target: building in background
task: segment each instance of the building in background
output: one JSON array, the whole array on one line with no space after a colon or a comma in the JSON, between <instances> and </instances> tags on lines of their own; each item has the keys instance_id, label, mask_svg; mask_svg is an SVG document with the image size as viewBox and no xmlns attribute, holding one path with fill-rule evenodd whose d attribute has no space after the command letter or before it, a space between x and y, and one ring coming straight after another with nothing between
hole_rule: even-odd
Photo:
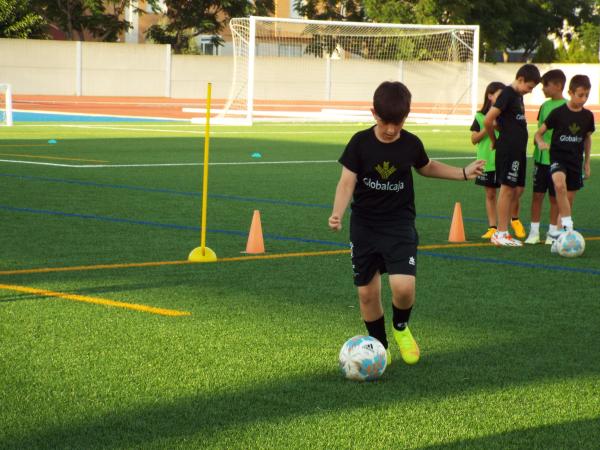
<instances>
[{"instance_id":1,"label":"building in background","mask_svg":"<svg viewBox=\"0 0 600 450\"><path fill-rule=\"evenodd\" d=\"M132 28L124 36L122 41L128 43L145 43L146 39L145 34L148 29L160 21L168 8L163 0L159 0L161 12L157 13L153 12L151 7L146 0L133 0L125 15L125 19L132 24ZM213 44L211 35L202 35L197 37L196 42L199 52L203 54L213 55L224 54L231 54L232 50L230 41L229 30L224 30L223 38L226 42L225 47L218 47ZM281 18L300 18L293 6L294 0L275 0L275 11L274 16ZM142 14L137 13L136 8L143 10Z\"/></svg>"}]
</instances>

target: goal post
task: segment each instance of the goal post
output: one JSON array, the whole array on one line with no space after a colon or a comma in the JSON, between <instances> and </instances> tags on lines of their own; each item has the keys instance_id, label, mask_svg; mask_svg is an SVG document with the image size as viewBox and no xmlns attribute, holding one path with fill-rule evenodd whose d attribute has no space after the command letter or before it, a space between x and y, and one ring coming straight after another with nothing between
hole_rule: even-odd
<instances>
[{"instance_id":1,"label":"goal post","mask_svg":"<svg viewBox=\"0 0 600 450\"><path fill-rule=\"evenodd\" d=\"M233 69L232 82L227 103L219 115L221 119L231 118L250 124L256 121L346 121L359 122L371 119L369 111L374 90L384 80L396 80L404 82L412 93L412 107L409 120L443 123L470 123L477 109L478 89L479 25L432 25L364 23L274 18L253 16L231 19L230 26L233 42Z\"/></svg>"},{"instance_id":2,"label":"goal post","mask_svg":"<svg viewBox=\"0 0 600 450\"><path fill-rule=\"evenodd\" d=\"M4 83L0 83L0 126L13 126L12 93L11 85Z\"/></svg>"}]
</instances>

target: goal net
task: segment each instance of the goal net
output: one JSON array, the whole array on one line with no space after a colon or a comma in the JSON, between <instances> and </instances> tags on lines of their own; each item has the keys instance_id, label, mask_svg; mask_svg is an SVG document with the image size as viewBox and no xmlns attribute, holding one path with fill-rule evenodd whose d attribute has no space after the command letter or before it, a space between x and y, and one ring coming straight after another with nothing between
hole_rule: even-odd
<instances>
[{"instance_id":1,"label":"goal net","mask_svg":"<svg viewBox=\"0 0 600 450\"><path fill-rule=\"evenodd\" d=\"M10 84L4 84L0 83L0 126L13 126L12 107L12 99L11 88Z\"/></svg>"},{"instance_id":2,"label":"goal net","mask_svg":"<svg viewBox=\"0 0 600 450\"><path fill-rule=\"evenodd\" d=\"M439 25L433 26L342 22L255 17L231 19L230 24L234 48L233 78L229 98L219 117L250 123L254 121L359 121L373 120L369 111L374 90L382 81L396 80L405 83L412 94L412 106L409 120L444 123L470 123L477 108L477 95L479 26Z\"/></svg>"}]
</instances>

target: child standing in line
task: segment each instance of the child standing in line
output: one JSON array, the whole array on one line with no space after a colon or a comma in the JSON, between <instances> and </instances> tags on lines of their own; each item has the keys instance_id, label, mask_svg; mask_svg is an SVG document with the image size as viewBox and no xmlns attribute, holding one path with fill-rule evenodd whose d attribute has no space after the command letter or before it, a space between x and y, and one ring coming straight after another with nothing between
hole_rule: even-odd
<instances>
[{"instance_id":1,"label":"child standing in line","mask_svg":"<svg viewBox=\"0 0 600 450\"><path fill-rule=\"evenodd\" d=\"M501 185L497 203L498 223L498 230L492 235L491 242L498 246L518 247L523 245L522 241L513 238L508 232L508 227L511 217L511 208L517 200L525 185L526 153L528 138L527 125L523 100L523 95L530 93L540 80L540 74L538 68L531 64L526 64L518 70L514 81L508 86L504 88L494 104L485 116L484 124L491 141L491 147L496 149L496 173L498 181ZM498 122L499 136L496 141L494 122ZM515 224L513 219L513 229Z\"/></svg>"},{"instance_id":2,"label":"child standing in line","mask_svg":"<svg viewBox=\"0 0 600 450\"><path fill-rule=\"evenodd\" d=\"M572 230L574 226L571 214L576 192L582 187L581 167L583 162L585 178L589 179L591 172L590 162L591 148L591 135L595 130L593 113L583 107L589 96L591 85L589 78L584 75L575 75L570 82L568 91L570 98L568 102L552 111L535 135L535 139L540 149L550 149L550 171L555 189L561 227L563 231ZM554 130L550 145L544 141L543 136L548 129ZM553 243L551 252L557 252Z\"/></svg>"},{"instance_id":3,"label":"child standing in line","mask_svg":"<svg viewBox=\"0 0 600 450\"><path fill-rule=\"evenodd\" d=\"M467 181L481 174L485 161L475 161L463 168L451 166L428 158L422 143L418 137L404 129L404 124L410 110L411 94L405 85L399 82L382 82L374 93L372 111L376 124L371 128L358 132L351 138L339 160L342 165L342 171L336 190L333 208L327 224L334 231L341 230L344 213L351 199L350 236L352 269L354 273L354 283L357 287L361 315L369 335L379 340L388 351L388 362L390 358L381 297L381 274L388 272L392 295L393 333L405 364L416 364L420 357L420 350L408 327L409 318L415 301L415 284L418 236L415 227L415 209L412 167L422 176Z\"/></svg>"},{"instance_id":4,"label":"child standing in line","mask_svg":"<svg viewBox=\"0 0 600 450\"><path fill-rule=\"evenodd\" d=\"M477 146L476 159L486 161L483 174L476 177L475 184L485 187L485 202L488 221L488 229L481 237L484 239L490 239L497 230L496 196L497 190L500 186L496 179L495 158L494 152L491 148L491 142L484 126L484 121L486 113L495 102L500 93L506 86L500 82L492 82L486 88L484 95L484 102L481 110L476 113L475 117L470 129L472 131L471 142ZM496 138L499 134L496 130Z\"/></svg>"},{"instance_id":5,"label":"child standing in line","mask_svg":"<svg viewBox=\"0 0 600 450\"><path fill-rule=\"evenodd\" d=\"M538 244L540 240L539 228L540 224L542 205L546 190L549 194L550 206L550 222L545 244L551 244L553 240L552 235L557 235L557 221L558 211L554 189L550 172L550 156L548 150L541 150L534 139L534 150L533 191L531 207L531 222L529 235L525 241L526 244ZM566 83L566 77L563 71L559 69L547 71L542 77L542 89L547 100L541 105L538 114L538 130L543 124L550 112L567 102L563 95L564 88ZM543 136L545 142L550 145L552 137L552 130L548 130Z\"/></svg>"}]
</instances>

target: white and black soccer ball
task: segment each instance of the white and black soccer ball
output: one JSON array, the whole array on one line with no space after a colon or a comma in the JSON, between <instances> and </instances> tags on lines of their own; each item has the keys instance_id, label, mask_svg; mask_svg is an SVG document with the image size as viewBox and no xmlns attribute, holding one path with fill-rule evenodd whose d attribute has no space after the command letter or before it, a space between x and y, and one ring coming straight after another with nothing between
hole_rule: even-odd
<instances>
[{"instance_id":1,"label":"white and black soccer ball","mask_svg":"<svg viewBox=\"0 0 600 450\"><path fill-rule=\"evenodd\" d=\"M574 230L564 231L557 239L556 244L556 249L557 253L561 256L570 258L579 256L583 254L585 249L585 241L582 235L578 232Z\"/></svg>"},{"instance_id":2,"label":"white and black soccer ball","mask_svg":"<svg viewBox=\"0 0 600 450\"><path fill-rule=\"evenodd\" d=\"M346 378L356 381L372 381L381 377L386 369L387 363L387 356L386 349L380 341L370 336L365 336L359 335L351 338L344 343L339 354L339 366L342 373Z\"/></svg>"}]
</instances>

